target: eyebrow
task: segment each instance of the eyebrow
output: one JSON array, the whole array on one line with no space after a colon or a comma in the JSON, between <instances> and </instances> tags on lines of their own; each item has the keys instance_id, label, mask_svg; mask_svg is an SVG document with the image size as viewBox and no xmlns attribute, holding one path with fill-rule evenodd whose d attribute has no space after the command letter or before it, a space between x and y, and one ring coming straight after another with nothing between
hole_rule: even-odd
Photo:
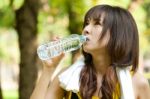
<instances>
[{"instance_id":1,"label":"eyebrow","mask_svg":"<svg viewBox=\"0 0 150 99\"><path fill-rule=\"evenodd\" d=\"M100 18L94 18L96 19L92 18L87 18L86 21L88 22L92 21L91 20L95 22L100 22L98 23L103 24L103 20L100 16Z\"/></svg>"},{"instance_id":2,"label":"eyebrow","mask_svg":"<svg viewBox=\"0 0 150 99\"><path fill-rule=\"evenodd\" d=\"M101 25L103 23L101 19L101 18L97 19L94 19L95 22L99 22Z\"/></svg>"}]
</instances>

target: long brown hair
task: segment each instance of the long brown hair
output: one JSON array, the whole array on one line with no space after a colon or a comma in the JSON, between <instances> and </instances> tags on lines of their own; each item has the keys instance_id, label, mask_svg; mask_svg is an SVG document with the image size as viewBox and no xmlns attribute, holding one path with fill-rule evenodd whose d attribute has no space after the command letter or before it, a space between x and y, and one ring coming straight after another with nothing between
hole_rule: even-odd
<instances>
[{"instance_id":1,"label":"long brown hair","mask_svg":"<svg viewBox=\"0 0 150 99\"><path fill-rule=\"evenodd\" d=\"M110 39L107 47L109 55L110 55L111 63L103 77L102 82L101 88L99 90L101 91L102 95L102 99L112 99L113 97L112 95L116 88L117 78L116 72L114 68L119 67L123 68L128 66L132 66L132 71L134 72L136 71L138 67L139 47L139 40L137 27L135 22L131 14L126 10L122 8L114 6L106 5L97 5L89 10L86 14L84 20L83 29L86 25L86 23L88 18L92 19L96 21L99 21L103 13L104 17L102 34L100 38L101 40L105 35L107 30L108 31L109 29L110 35ZM96 74L93 63L92 55L88 53L84 52L84 50L83 49L83 54L85 58L85 65L81 72L80 77L80 93L82 98L85 99L91 99L93 94L97 89L97 79Z\"/></svg>"}]
</instances>

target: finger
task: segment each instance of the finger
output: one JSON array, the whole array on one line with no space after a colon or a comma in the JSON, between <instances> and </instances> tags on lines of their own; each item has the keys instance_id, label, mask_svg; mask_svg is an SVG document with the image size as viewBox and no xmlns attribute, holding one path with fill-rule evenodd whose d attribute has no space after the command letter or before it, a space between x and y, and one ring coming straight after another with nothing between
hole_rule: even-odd
<instances>
[{"instance_id":1,"label":"finger","mask_svg":"<svg viewBox=\"0 0 150 99\"><path fill-rule=\"evenodd\" d=\"M56 36L51 39L54 41L56 41L60 39L60 37Z\"/></svg>"},{"instance_id":2,"label":"finger","mask_svg":"<svg viewBox=\"0 0 150 99\"><path fill-rule=\"evenodd\" d=\"M56 61L55 62L59 61L64 57L64 53L61 53L61 54L53 58L52 57L52 61Z\"/></svg>"},{"instance_id":3,"label":"finger","mask_svg":"<svg viewBox=\"0 0 150 99\"><path fill-rule=\"evenodd\" d=\"M49 60L44 60L42 61L44 65L49 66L51 63L52 65L52 60L51 59Z\"/></svg>"},{"instance_id":4,"label":"finger","mask_svg":"<svg viewBox=\"0 0 150 99\"><path fill-rule=\"evenodd\" d=\"M53 58L52 57L52 61L56 64L55 65L57 64L58 66L59 63L65 55L66 54L62 53L60 55Z\"/></svg>"},{"instance_id":5,"label":"finger","mask_svg":"<svg viewBox=\"0 0 150 99\"><path fill-rule=\"evenodd\" d=\"M51 66L54 67L58 65L61 60L65 55L66 54L62 53L60 55L55 57L48 60L43 60L44 65L51 67Z\"/></svg>"}]
</instances>

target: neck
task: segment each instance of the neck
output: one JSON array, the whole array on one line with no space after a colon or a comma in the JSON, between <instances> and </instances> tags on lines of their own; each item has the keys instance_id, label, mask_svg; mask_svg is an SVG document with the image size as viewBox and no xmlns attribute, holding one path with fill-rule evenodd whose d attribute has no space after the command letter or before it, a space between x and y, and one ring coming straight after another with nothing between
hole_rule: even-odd
<instances>
[{"instance_id":1,"label":"neck","mask_svg":"<svg viewBox=\"0 0 150 99\"><path fill-rule=\"evenodd\" d=\"M102 51L98 53L94 53L92 54L94 67L97 73L103 75L106 71L108 67L110 64L110 58L108 54L108 52L104 51Z\"/></svg>"}]
</instances>

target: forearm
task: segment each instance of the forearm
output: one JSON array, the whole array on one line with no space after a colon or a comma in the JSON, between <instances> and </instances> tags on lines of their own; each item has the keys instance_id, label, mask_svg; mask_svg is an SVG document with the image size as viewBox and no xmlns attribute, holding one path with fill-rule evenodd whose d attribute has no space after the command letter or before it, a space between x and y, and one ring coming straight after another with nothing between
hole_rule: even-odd
<instances>
[{"instance_id":1,"label":"forearm","mask_svg":"<svg viewBox=\"0 0 150 99\"><path fill-rule=\"evenodd\" d=\"M63 52L62 54L59 55L59 56L52 58L49 60L43 61L44 65L43 67L43 71L38 83L37 84L30 98L31 99L45 99L45 94L46 96L47 91L51 78L51 76L53 72L61 60L64 56Z\"/></svg>"},{"instance_id":2,"label":"forearm","mask_svg":"<svg viewBox=\"0 0 150 99\"><path fill-rule=\"evenodd\" d=\"M51 76L54 70L54 69L49 70L51 71L44 71L44 69L37 84L30 98L31 99L44 99L48 86L50 82Z\"/></svg>"}]
</instances>

